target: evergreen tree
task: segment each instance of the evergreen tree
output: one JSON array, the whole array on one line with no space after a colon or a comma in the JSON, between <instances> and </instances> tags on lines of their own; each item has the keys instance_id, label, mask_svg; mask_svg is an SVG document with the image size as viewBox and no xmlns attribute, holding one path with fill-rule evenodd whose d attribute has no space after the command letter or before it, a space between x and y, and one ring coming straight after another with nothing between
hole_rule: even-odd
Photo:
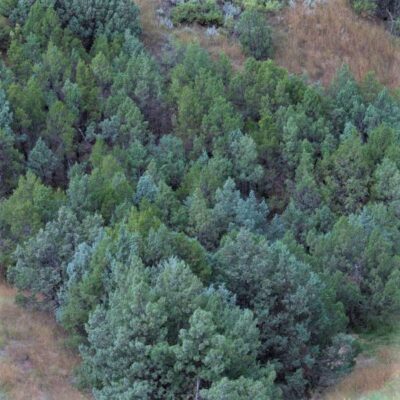
<instances>
[{"instance_id":1,"label":"evergreen tree","mask_svg":"<svg viewBox=\"0 0 400 400\"><path fill-rule=\"evenodd\" d=\"M139 181L136 189L135 200L136 204L138 204L144 199L145 199L150 202L151 202L155 201L158 191L158 189L151 176L151 175L146 173L141 177Z\"/></svg>"},{"instance_id":2,"label":"evergreen tree","mask_svg":"<svg viewBox=\"0 0 400 400\"><path fill-rule=\"evenodd\" d=\"M345 137L337 149L328 159L324 160L323 172L330 201L333 210L337 210L341 212L353 212L362 207L368 200L368 191L370 168L365 158L365 150L355 132L353 131L349 137Z\"/></svg>"},{"instance_id":3,"label":"evergreen tree","mask_svg":"<svg viewBox=\"0 0 400 400\"><path fill-rule=\"evenodd\" d=\"M98 399L129 398L170 398L183 399L200 392L205 387L226 377L233 380L248 376L267 392L273 393L273 373L270 369L261 374L258 383L256 357L258 342L258 332L251 312L241 310L230 303L225 292L211 290L205 291L200 282L190 271L184 263L171 259L157 268L155 274L149 274L137 258L133 258L129 266L115 270L116 290L110 296L109 307L100 306L91 317L89 323L89 344L84 353L86 371L97 386L95 394ZM110 332L118 332L117 337L111 338ZM240 388L230 388L235 394Z\"/></svg>"},{"instance_id":4,"label":"evergreen tree","mask_svg":"<svg viewBox=\"0 0 400 400\"><path fill-rule=\"evenodd\" d=\"M24 176L20 176L17 187L9 197L3 200L0 204L0 217L1 225L7 236L13 243L13 247L21 243L37 233L41 227L54 218L58 209L64 203L64 195L59 191L55 191L50 188L43 185L39 178L30 172Z\"/></svg>"},{"instance_id":5,"label":"evergreen tree","mask_svg":"<svg viewBox=\"0 0 400 400\"><path fill-rule=\"evenodd\" d=\"M35 146L31 151L28 158L28 169L30 170L43 180L42 181L48 184L51 183L51 179L53 174L58 166L58 162L57 158L51 150L47 146L45 142L40 138L39 138Z\"/></svg>"},{"instance_id":6,"label":"evergreen tree","mask_svg":"<svg viewBox=\"0 0 400 400\"><path fill-rule=\"evenodd\" d=\"M134 2L127 0L114 0L110 1L102 0L88 0L83 3L77 0L56 0L55 7L63 24L82 39L87 47L90 47L97 35L104 34L111 37L119 33L123 33L128 30L135 34L139 34L141 30L138 16L139 10Z\"/></svg>"},{"instance_id":7,"label":"evergreen tree","mask_svg":"<svg viewBox=\"0 0 400 400\"><path fill-rule=\"evenodd\" d=\"M255 10L246 10L241 16L236 27L240 42L245 52L256 59L266 59L271 57L273 53L272 35L270 27L268 25L266 20L262 14Z\"/></svg>"},{"instance_id":8,"label":"evergreen tree","mask_svg":"<svg viewBox=\"0 0 400 400\"><path fill-rule=\"evenodd\" d=\"M15 147L15 139L12 134L0 128L0 200L6 195L10 194L12 190L17 184L19 174L23 171L22 162L22 156Z\"/></svg>"},{"instance_id":9,"label":"evergreen tree","mask_svg":"<svg viewBox=\"0 0 400 400\"><path fill-rule=\"evenodd\" d=\"M263 237L253 235L244 229L237 234L228 236L216 254L216 260L221 281L235 294L239 305L254 309L261 335L261 347L258 357L265 362L272 360L282 367L278 370L278 379L283 385L286 397L295 399L304 396L308 382L319 376L318 363L321 348L329 343L334 334L340 332L345 322L341 304L333 304L329 298L331 289L326 287L309 266L297 260L280 241L270 246Z\"/></svg>"},{"instance_id":10,"label":"evergreen tree","mask_svg":"<svg viewBox=\"0 0 400 400\"><path fill-rule=\"evenodd\" d=\"M80 224L73 213L65 208L60 208L57 219L49 223L33 237L17 248L15 255L17 265L9 270L8 277L21 291L29 290L32 301L37 301L36 295L44 296L41 302L44 307L58 307L60 303L60 296L67 281L67 266L79 244L85 241L92 242L97 237L101 220L96 216L90 216Z\"/></svg>"}]
</instances>

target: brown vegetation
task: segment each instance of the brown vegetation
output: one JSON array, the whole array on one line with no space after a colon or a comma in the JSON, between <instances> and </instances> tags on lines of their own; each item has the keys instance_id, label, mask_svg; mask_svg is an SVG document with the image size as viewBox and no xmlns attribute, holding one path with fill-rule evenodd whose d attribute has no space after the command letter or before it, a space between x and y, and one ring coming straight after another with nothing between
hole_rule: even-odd
<instances>
[{"instance_id":1,"label":"brown vegetation","mask_svg":"<svg viewBox=\"0 0 400 400\"><path fill-rule=\"evenodd\" d=\"M367 357L362 355L358 358L356 367L351 374L347 376L333 389L328 391L323 400L358 399L372 393L379 393L389 384L400 378L400 352L398 348L384 346L380 348L375 356L371 357ZM383 395L375 399L382 398L389 399Z\"/></svg>"},{"instance_id":2,"label":"brown vegetation","mask_svg":"<svg viewBox=\"0 0 400 400\"><path fill-rule=\"evenodd\" d=\"M386 31L384 27L376 21L359 17L350 8L346 0L330 0L311 9L300 2L294 7L287 9L272 19L276 35L276 62L295 74L307 74L311 80L328 84L342 65L348 64L358 80L362 80L368 72L373 71L380 82L392 88L400 86L400 41ZM147 47L156 55L160 55L163 46L175 38L184 43L198 42L215 57L223 52L231 59L234 67L238 68L243 64L245 57L237 40L225 34L214 36L207 36L205 28L197 26L179 27L169 30L160 25L155 11L165 6L165 0L135 0L140 7L143 30L143 39Z\"/></svg>"},{"instance_id":3,"label":"brown vegetation","mask_svg":"<svg viewBox=\"0 0 400 400\"><path fill-rule=\"evenodd\" d=\"M140 14L141 22L143 30L143 41L147 47L154 50L159 48L165 40L165 33L156 16L156 10L160 8L164 2L161 0L135 0L135 3L139 6L140 10Z\"/></svg>"},{"instance_id":4,"label":"brown vegetation","mask_svg":"<svg viewBox=\"0 0 400 400\"><path fill-rule=\"evenodd\" d=\"M390 87L398 87L400 83L400 46L392 36L378 23L358 17L349 7L346 0L331 0L324 4L321 4L312 10L300 4L287 10L276 23L278 31L285 37L278 42L276 58L278 63L294 73L306 73L313 80L318 80L325 84L329 83L338 69L344 64L348 64L358 80L362 78L370 71L374 71L379 81Z\"/></svg>"},{"instance_id":5,"label":"brown vegetation","mask_svg":"<svg viewBox=\"0 0 400 400\"><path fill-rule=\"evenodd\" d=\"M79 361L78 357L71 351L63 348L64 334L51 317L43 313L35 312L22 309L14 303L15 291L7 286L0 283L0 396L2 391L6 393L8 398L14 400L40 400L44 399L59 400L81 400L90 399L73 387L71 380L72 371Z\"/></svg>"},{"instance_id":6,"label":"brown vegetation","mask_svg":"<svg viewBox=\"0 0 400 400\"><path fill-rule=\"evenodd\" d=\"M208 36L206 33L206 28L199 26L180 26L176 27L172 30L167 29L160 24L157 17L157 9L166 8L166 0L135 0L141 11L141 19L143 30L143 40L146 45L154 55L159 56L164 45L170 41L176 40L185 44L197 42L204 48L215 58L222 53L226 54L230 59L234 67L239 67L243 64L245 57L238 42L233 38L224 33L221 33L215 36Z\"/></svg>"},{"instance_id":7,"label":"brown vegetation","mask_svg":"<svg viewBox=\"0 0 400 400\"><path fill-rule=\"evenodd\" d=\"M215 36L207 36L203 27L196 26L192 27L187 27L176 29L174 33L176 38L182 43L191 43L198 42L203 48L207 49L211 56L215 58L219 56L223 53L230 59L234 68L238 68L242 66L245 60L245 57L239 44L238 41L233 38L229 37L224 34L220 34Z\"/></svg>"}]
</instances>

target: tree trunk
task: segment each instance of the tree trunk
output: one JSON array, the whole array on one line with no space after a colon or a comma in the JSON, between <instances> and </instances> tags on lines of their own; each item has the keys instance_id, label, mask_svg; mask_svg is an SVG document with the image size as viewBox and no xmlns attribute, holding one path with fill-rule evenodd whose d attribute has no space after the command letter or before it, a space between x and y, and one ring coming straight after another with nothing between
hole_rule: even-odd
<instances>
[{"instance_id":1,"label":"tree trunk","mask_svg":"<svg viewBox=\"0 0 400 400\"><path fill-rule=\"evenodd\" d=\"M195 400L201 400L199 392L200 390L200 378L197 378L196 385L196 387Z\"/></svg>"}]
</instances>

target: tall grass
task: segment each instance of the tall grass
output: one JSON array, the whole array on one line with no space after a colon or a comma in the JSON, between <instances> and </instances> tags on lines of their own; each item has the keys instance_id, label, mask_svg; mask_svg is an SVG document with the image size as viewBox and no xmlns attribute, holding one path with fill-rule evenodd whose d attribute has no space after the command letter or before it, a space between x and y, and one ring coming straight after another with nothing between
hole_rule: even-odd
<instances>
[{"instance_id":1,"label":"tall grass","mask_svg":"<svg viewBox=\"0 0 400 400\"><path fill-rule=\"evenodd\" d=\"M333 388L329 389L323 398L325 400L396 400L400 399L400 324L398 323L391 326L384 327L371 332L361 334L359 338L361 346L362 352L357 359L357 363L352 373L347 376Z\"/></svg>"},{"instance_id":2,"label":"tall grass","mask_svg":"<svg viewBox=\"0 0 400 400\"><path fill-rule=\"evenodd\" d=\"M84 400L90 398L85 396L71 385L71 375L72 371L79 361L78 357L71 351L63 347L65 336L54 320L48 315L41 313L22 309L14 303L15 291L7 286L0 283L0 393L6 393L6 398L14 400L39 400L43 399L66 400Z\"/></svg>"},{"instance_id":3,"label":"tall grass","mask_svg":"<svg viewBox=\"0 0 400 400\"><path fill-rule=\"evenodd\" d=\"M343 64L347 64L358 79L362 79L369 71L374 71L379 81L390 87L398 87L400 83L400 44L377 22L364 19L355 15L345 0L331 0L311 10L301 4L287 10L277 25L277 29L284 33L284 39L278 43L276 56L278 63L295 73L306 73L311 79L320 81L325 84L329 83L337 71Z\"/></svg>"},{"instance_id":4,"label":"tall grass","mask_svg":"<svg viewBox=\"0 0 400 400\"><path fill-rule=\"evenodd\" d=\"M241 67L245 61L245 57L241 47L237 40L233 37L229 37L225 34L221 33L215 36L208 36L204 28L199 26L193 26L189 27L177 28L174 32L174 36L179 42L187 44L196 42L200 44L203 48L207 49L210 54L215 59L223 53L231 60L233 67L237 69Z\"/></svg>"},{"instance_id":5,"label":"tall grass","mask_svg":"<svg viewBox=\"0 0 400 400\"><path fill-rule=\"evenodd\" d=\"M155 50L161 43L162 45L164 35L163 28L159 23L156 17L156 10L160 8L165 3L161 0L135 0L135 2L138 6L140 10L140 17L143 30L143 36L142 38L145 45Z\"/></svg>"}]
</instances>

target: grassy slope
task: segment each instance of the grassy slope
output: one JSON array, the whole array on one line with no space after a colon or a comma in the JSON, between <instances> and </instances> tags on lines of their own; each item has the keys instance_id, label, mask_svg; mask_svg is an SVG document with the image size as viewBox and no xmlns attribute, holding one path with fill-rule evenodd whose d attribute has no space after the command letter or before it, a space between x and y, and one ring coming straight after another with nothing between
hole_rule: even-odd
<instances>
[{"instance_id":1,"label":"grassy slope","mask_svg":"<svg viewBox=\"0 0 400 400\"><path fill-rule=\"evenodd\" d=\"M373 71L381 83L392 88L400 86L400 40L392 37L379 22L359 17L349 7L347 0L330 0L312 10L301 5L281 11L274 16L269 16L270 23L274 26L276 54L275 59L278 64L297 74L306 74L314 81L321 81L324 85L329 84L339 67L347 63L357 79L361 80L368 72ZM178 40L185 43L197 41L215 57L223 51L232 61L234 67L241 68L245 59L237 39L223 34L213 37L207 36L205 28L196 26L183 26L168 30L160 25L157 18L157 9L168 9L168 0L135 0L141 10L145 44L156 55L160 55L164 45L170 41Z\"/></svg>"},{"instance_id":2,"label":"grassy slope","mask_svg":"<svg viewBox=\"0 0 400 400\"><path fill-rule=\"evenodd\" d=\"M161 8L168 9L169 5L167 0L135 0L139 7L141 12L141 19L143 27L143 41L153 54L160 57L164 46L170 42L176 41L187 44L197 42L203 47L207 49L214 58L224 53L231 59L232 63L235 68L240 68L245 60L245 57L237 40L224 34L213 36L207 36L205 27L195 26L183 26L175 27L171 30L164 27L159 24L157 16L157 10Z\"/></svg>"},{"instance_id":3,"label":"grassy slope","mask_svg":"<svg viewBox=\"0 0 400 400\"><path fill-rule=\"evenodd\" d=\"M87 400L91 398L82 394L72 385L71 377L73 369L79 361L76 355L63 347L64 334L52 318L41 313L25 310L17 306L14 301L15 294L14 290L0 283L0 400Z\"/></svg>"},{"instance_id":4,"label":"grassy slope","mask_svg":"<svg viewBox=\"0 0 400 400\"><path fill-rule=\"evenodd\" d=\"M311 11L305 7L300 5L285 11L275 26L283 39L278 46L276 57L278 63L294 73L306 73L313 80L319 80L325 84L329 83L341 65L348 64L357 79L362 79L369 71L374 71L379 81L385 85L394 88L400 87L400 40L389 34L382 25L375 21L359 17L351 10L346 0L331 0Z\"/></svg>"},{"instance_id":5,"label":"grassy slope","mask_svg":"<svg viewBox=\"0 0 400 400\"><path fill-rule=\"evenodd\" d=\"M360 336L360 342L362 346L362 352L358 357L356 366L352 373L346 377L335 387L328 391L323 400L396 400L400 399L400 323L390 331L378 332Z\"/></svg>"}]
</instances>

